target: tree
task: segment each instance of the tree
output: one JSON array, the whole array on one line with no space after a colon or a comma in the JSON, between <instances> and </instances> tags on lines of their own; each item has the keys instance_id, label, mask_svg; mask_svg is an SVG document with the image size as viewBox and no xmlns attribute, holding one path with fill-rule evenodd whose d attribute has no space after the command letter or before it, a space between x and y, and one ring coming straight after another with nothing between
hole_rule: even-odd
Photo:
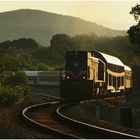
<instances>
[{"instance_id":1,"label":"tree","mask_svg":"<svg viewBox=\"0 0 140 140\"><path fill-rule=\"evenodd\" d=\"M4 49L8 49L10 47L14 47L18 49L25 49L23 50L28 49L36 49L40 47L40 46L34 39L30 38L21 38L19 39L18 39L11 41L8 40L8 41L1 42L0 44L0 48Z\"/></svg>"},{"instance_id":2,"label":"tree","mask_svg":"<svg viewBox=\"0 0 140 140\"><path fill-rule=\"evenodd\" d=\"M137 22L140 18L140 5L138 3L134 8L133 6L130 12L130 14L132 14Z\"/></svg>"},{"instance_id":3,"label":"tree","mask_svg":"<svg viewBox=\"0 0 140 140\"><path fill-rule=\"evenodd\" d=\"M51 47L57 47L59 49L60 46L70 47L71 43L71 37L65 34L57 34L53 36L51 40Z\"/></svg>"},{"instance_id":4,"label":"tree","mask_svg":"<svg viewBox=\"0 0 140 140\"><path fill-rule=\"evenodd\" d=\"M25 74L25 73L22 72L22 69L20 61L16 58L10 55L3 53L0 52L0 85L0 106L3 105L8 105L13 104L17 102L23 101L26 98L28 93L29 93L29 88L27 84L27 78Z\"/></svg>"},{"instance_id":5,"label":"tree","mask_svg":"<svg viewBox=\"0 0 140 140\"><path fill-rule=\"evenodd\" d=\"M65 34L57 34L53 36L51 40L51 47L50 47L51 49L52 59L56 61L57 58L57 64L58 64L62 63L64 59L65 51L66 51L70 50L72 45L71 44L71 37Z\"/></svg>"},{"instance_id":6,"label":"tree","mask_svg":"<svg viewBox=\"0 0 140 140\"><path fill-rule=\"evenodd\" d=\"M27 77L24 72L20 71L18 72L13 72L6 76L5 77L3 81L3 84L6 86L14 86L23 85L27 86Z\"/></svg>"},{"instance_id":7,"label":"tree","mask_svg":"<svg viewBox=\"0 0 140 140\"><path fill-rule=\"evenodd\" d=\"M51 47L53 51L53 52L55 56L57 51L58 52L62 54L66 51L70 49L71 47L71 37L65 34L57 34L53 36L51 40Z\"/></svg>"},{"instance_id":8,"label":"tree","mask_svg":"<svg viewBox=\"0 0 140 140\"><path fill-rule=\"evenodd\" d=\"M132 10L131 8L130 14L134 16L134 18L137 23L136 25L131 26L129 30L126 32L129 34L129 38L132 44L136 44L134 45L139 46L140 44L140 6L138 3L136 6L132 7Z\"/></svg>"},{"instance_id":9,"label":"tree","mask_svg":"<svg viewBox=\"0 0 140 140\"><path fill-rule=\"evenodd\" d=\"M18 71L22 69L20 66L20 63L18 59L10 55L6 54L0 54L0 61L1 59L0 64L0 74L1 74L5 71Z\"/></svg>"},{"instance_id":10,"label":"tree","mask_svg":"<svg viewBox=\"0 0 140 140\"><path fill-rule=\"evenodd\" d=\"M3 82L1 86L0 87L0 106L10 105L18 102L22 102L27 96L30 90L29 91L29 86L27 84L27 77L24 72L20 71L18 72L12 72L4 76L6 77L3 78Z\"/></svg>"}]
</instances>

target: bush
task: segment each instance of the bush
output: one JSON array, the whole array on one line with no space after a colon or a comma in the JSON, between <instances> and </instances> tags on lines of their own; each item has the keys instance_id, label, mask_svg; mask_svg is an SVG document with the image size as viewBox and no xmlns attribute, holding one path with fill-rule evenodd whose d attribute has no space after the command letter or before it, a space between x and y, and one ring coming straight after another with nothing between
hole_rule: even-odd
<instances>
[{"instance_id":1,"label":"bush","mask_svg":"<svg viewBox=\"0 0 140 140\"><path fill-rule=\"evenodd\" d=\"M12 86L10 87L14 86L23 85L27 85L27 77L24 72L15 72L14 74L14 72L10 74L5 77L3 81L3 85L8 86Z\"/></svg>"},{"instance_id":2,"label":"bush","mask_svg":"<svg viewBox=\"0 0 140 140\"><path fill-rule=\"evenodd\" d=\"M19 101L23 101L25 97L24 92L24 87L22 86L19 86L15 87L1 87L0 90L0 106L4 106L13 104Z\"/></svg>"},{"instance_id":3,"label":"bush","mask_svg":"<svg viewBox=\"0 0 140 140\"><path fill-rule=\"evenodd\" d=\"M18 102L20 102L24 100L29 92L29 88L27 84L27 79L26 75L22 72L17 72L13 74L12 73L4 77L3 82L0 88L0 105L2 106L14 104Z\"/></svg>"}]
</instances>

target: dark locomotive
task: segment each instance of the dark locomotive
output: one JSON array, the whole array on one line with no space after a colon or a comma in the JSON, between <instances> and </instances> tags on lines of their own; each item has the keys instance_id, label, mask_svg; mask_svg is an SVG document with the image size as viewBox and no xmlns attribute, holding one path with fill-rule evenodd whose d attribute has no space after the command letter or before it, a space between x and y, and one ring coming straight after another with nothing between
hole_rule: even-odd
<instances>
[{"instance_id":1,"label":"dark locomotive","mask_svg":"<svg viewBox=\"0 0 140 140\"><path fill-rule=\"evenodd\" d=\"M81 100L90 99L94 97L113 96L127 94L130 90L132 87L132 79L131 81L132 73L131 68L123 64L121 60L120 60L116 57L109 55L96 51L67 51L65 57L65 77L61 79L60 86L60 96L66 100Z\"/></svg>"}]
</instances>

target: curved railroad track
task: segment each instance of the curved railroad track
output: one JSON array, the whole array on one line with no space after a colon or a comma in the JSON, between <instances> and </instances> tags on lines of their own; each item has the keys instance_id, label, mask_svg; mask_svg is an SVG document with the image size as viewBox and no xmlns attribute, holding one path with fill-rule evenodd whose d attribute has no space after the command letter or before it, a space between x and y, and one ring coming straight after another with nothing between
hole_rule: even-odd
<instances>
[{"instance_id":1,"label":"curved railroad track","mask_svg":"<svg viewBox=\"0 0 140 140\"><path fill-rule=\"evenodd\" d=\"M32 127L35 128L40 131L46 132L50 132L54 134L57 138L82 138L81 135L76 132L76 130L74 131L73 129L69 128L65 125L62 124L56 119L55 114L54 116L56 110L61 103L58 101L53 101L55 102L50 102L41 104L33 105L26 108L22 111L22 119Z\"/></svg>"},{"instance_id":2,"label":"curved railroad track","mask_svg":"<svg viewBox=\"0 0 140 140\"><path fill-rule=\"evenodd\" d=\"M42 131L47 133L50 132L54 134L57 138L74 138L78 139L89 138L100 138L101 136L95 132L96 133L90 133L87 131L83 131L83 127L80 126L76 124L76 127L74 121L71 121L71 125L69 125L59 120L56 116L56 111L58 116L58 110L62 109L63 104L59 101L52 101L54 102L50 102L39 104L33 105L26 108L22 111L22 119L32 127L38 129L36 130ZM59 119L60 119L61 115L59 115ZM77 127L77 126L79 126L78 130ZM61 120L63 118L62 116Z\"/></svg>"},{"instance_id":3,"label":"curved railroad track","mask_svg":"<svg viewBox=\"0 0 140 140\"><path fill-rule=\"evenodd\" d=\"M49 132L53 133L56 138L140 138L140 137L128 134L115 131L99 127L100 126L95 126L75 120L65 115L64 115L63 111L64 111L68 108L78 103L63 104L59 98L57 97L46 95L45 96L41 94L37 93L39 94L34 94L33 96L41 97L42 96L44 98L49 98L50 102L40 104L32 105L22 110L22 119L32 127L38 129L36 130L42 131L47 133Z\"/></svg>"},{"instance_id":4,"label":"curved railroad track","mask_svg":"<svg viewBox=\"0 0 140 140\"><path fill-rule=\"evenodd\" d=\"M91 125L77 120L75 120L65 115L64 115L63 111L67 109L69 107L74 105L76 104L71 103L73 104L67 104L63 105L58 108L57 108L56 112L58 117L64 122L70 125L73 125L77 127L78 128L82 128L84 130L96 135L99 138L112 138L115 139L113 138L117 139L115 138L119 139L117 138L130 139L140 139L140 137L138 136L133 135L129 134L116 131L100 127L95 125ZM92 138L96 138L94 137L89 137Z\"/></svg>"},{"instance_id":5,"label":"curved railroad track","mask_svg":"<svg viewBox=\"0 0 140 140\"><path fill-rule=\"evenodd\" d=\"M30 96L34 97L45 98L51 101L56 101L57 100L62 101L64 99L62 98L57 96L53 96L45 93L34 93L36 92L30 94Z\"/></svg>"},{"instance_id":6,"label":"curved railroad track","mask_svg":"<svg viewBox=\"0 0 140 140\"><path fill-rule=\"evenodd\" d=\"M72 104L63 104L59 101L52 101L54 102L49 102L41 104L33 105L26 108L22 111L22 116L23 120L31 126L39 130L40 131L46 132L50 132L54 134L57 138L140 138L140 137L128 134L115 131L107 129L81 122L77 120L70 118L63 114L64 109L65 110L72 105L74 105L74 103ZM61 121L60 123L56 117L56 113L57 115L57 116ZM63 120L63 124L62 122Z\"/></svg>"}]
</instances>

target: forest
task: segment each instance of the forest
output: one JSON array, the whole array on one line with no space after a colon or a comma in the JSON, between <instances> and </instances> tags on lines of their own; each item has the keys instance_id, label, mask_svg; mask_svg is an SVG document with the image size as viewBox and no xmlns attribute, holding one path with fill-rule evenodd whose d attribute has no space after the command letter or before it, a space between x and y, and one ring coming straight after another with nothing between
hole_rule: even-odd
<instances>
[{"instance_id":1,"label":"forest","mask_svg":"<svg viewBox=\"0 0 140 140\"><path fill-rule=\"evenodd\" d=\"M55 34L50 41L50 46L43 46L38 43L34 40L30 38L26 39L27 38L22 38L15 40L11 41L7 41L0 43L0 51L2 59L6 59L7 63L12 60L14 65L18 65L19 68L25 70L48 70L52 69L52 70L60 67L64 68L64 60L65 52L71 50L86 50L90 51L95 50L118 57L119 58L126 64L130 66L137 65L139 64L139 50L138 48L133 46L130 42L128 36L120 37L98 37L94 34L85 34L79 35L72 37L65 34ZM10 69L8 68L3 68L3 70ZM2 68L3 66L1 66L1 70ZM9 66L10 67L8 64L7 67ZM2 65L2 61L1 64Z\"/></svg>"},{"instance_id":2,"label":"forest","mask_svg":"<svg viewBox=\"0 0 140 140\"><path fill-rule=\"evenodd\" d=\"M131 44L129 40L129 36L119 37L98 37L94 34L85 34L74 36L72 37L65 34L55 34L50 41L50 46L43 46L38 43L34 40L30 38L26 39L27 38L22 38L15 40L11 41L7 41L0 43L0 51L1 55L0 55L2 62L1 60L0 67L1 71L8 70L14 70L18 69L27 70L53 70L61 68L64 68L64 61L65 51L72 50L86 50L90 51L94 50L101 51L101 52L115 56L122 60L124 64L126 64L131 67L140 67L140 56L139 58L140 51L138 47L135 47L135 45ZM8 64L3 66L3 63L7 63ZM12 66L9 65L11 64Z\"/></svg>"}]
</instances>

